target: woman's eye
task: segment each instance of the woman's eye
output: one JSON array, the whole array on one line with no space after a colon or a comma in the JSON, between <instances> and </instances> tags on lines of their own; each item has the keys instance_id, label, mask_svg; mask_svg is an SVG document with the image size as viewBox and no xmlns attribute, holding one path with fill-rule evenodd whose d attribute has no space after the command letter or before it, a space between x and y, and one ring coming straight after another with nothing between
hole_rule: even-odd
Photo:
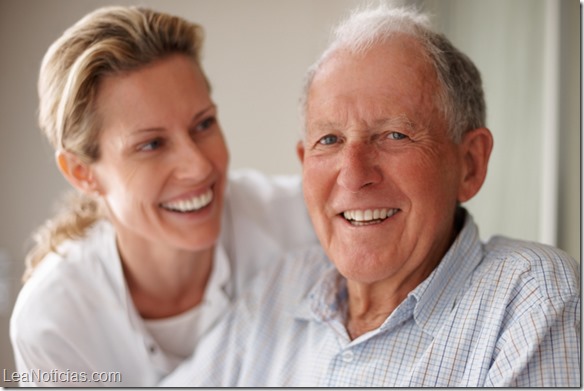
<instances>
[{"instance_id":1,"label":"woman's eye","mask_svg":"<svg viewBox=\"0 0 584 391\"><path fill-rule=\"evenodd\" d=\"M202 122L197 125L196 130L196 131L201 132L199 131L204 131L210 128L215 124L216 120L214 117L209 117L205 119Z\"/></svg>"},{"instance_id":2,"label":"woman's eye","mask_svg":"<svg viewBox=\"0 0 584 391\"><path fill-rule=\"evenodd\" d=\"M318 143L322 145L329 145L334 144L338 141L338 137L334 135L327 135L319 139Z\"/></svg>"},{"instance_id":3,"label":"woman's eye","mask_svg":"<svg viewBox=\"0 0 584 391\"><path fill-rule=\"evenodd\" d=\"M407 136L401 133L397 132L390 132L387 137L392 140L401 140L407 138Z\"/></svg>"},{"instance_id":4,"label":"woman's eye","mask_svg":"<svg viewBox=\"0 0 584 391\"><path fill-rule=\"evenodd\" d=\"M139 150L144 151L152 151L160 148L163 144L162 140L160 139L155 139L140 145Z\"/></svg>"}]
</instances>

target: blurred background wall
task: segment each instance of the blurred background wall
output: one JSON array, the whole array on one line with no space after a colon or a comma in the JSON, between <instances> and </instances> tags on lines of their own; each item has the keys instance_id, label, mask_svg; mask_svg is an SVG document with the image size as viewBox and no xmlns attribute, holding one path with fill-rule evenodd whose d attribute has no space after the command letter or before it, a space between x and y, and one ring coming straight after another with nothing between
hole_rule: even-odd
<instances>
[{"instance_id":1,"label":"blurred background wall","mask_svg":"<svg viewBox=\"0 0 584 391\"><path fill-rule=\"evenodd\" d=\"M55 202L67 186L54 165L53 152L38 130L36 123L36 83L39 64L46 49L65 29L94 8L109 4L140 4L179 15L202 24L206 31L203 65L212 83L222 125L231 150L231 168L253 167L272 174L300 174L294 148L300 129L297 104L304 72L326 44L331 26L353 8L370 2L354 0L111 0L0 0L0 198L0 369L15 370L8 335L8 322L15 298L21 286L20 278L30 233L52 213ZM580 77L580 3L576 0L403 0L432 12L435 26L473 59L483 75L488 108L488 124L494 134L495 144L487 180L479 195L467 205L477 220L484 240L496 233L555 244L580 261L581 176Z\"/></svg>"}]
</instances>

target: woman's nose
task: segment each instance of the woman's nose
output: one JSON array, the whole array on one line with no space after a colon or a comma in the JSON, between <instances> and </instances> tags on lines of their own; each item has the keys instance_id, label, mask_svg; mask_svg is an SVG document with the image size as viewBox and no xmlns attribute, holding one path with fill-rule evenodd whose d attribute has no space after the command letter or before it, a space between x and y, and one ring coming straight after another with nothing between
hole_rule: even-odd
<instances>
[{"instance_id":1,"label":"woman's nose","mask_svg":"<svg viewBox=\"0 0 584 391\"><path fill-rule=\"evenodd\" d=\"M178 180L202 180L208 177L213 170L213 165L211 160L197 144L191 140L181 143L179 150L175 157L176 166L175 175Z\"/></svg>"}]
</instances>

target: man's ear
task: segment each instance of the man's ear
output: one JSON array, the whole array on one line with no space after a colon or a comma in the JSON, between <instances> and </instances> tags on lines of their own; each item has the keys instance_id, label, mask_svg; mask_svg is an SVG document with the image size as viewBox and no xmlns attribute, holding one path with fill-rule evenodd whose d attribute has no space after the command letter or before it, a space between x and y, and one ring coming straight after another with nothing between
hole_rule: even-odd
<instances>
[{"instance_id":1,"label":"man's ear","mask_svg":"<svg viewBox=\"0 0 584 391\"><path fill-rule=\"evenodd\" d=\"M300 161L300 163L303 163L304 157L304 151L305 153L304 145L303 141L298 141L296 148L297 155Z\"/></svg>"},{"instance_id":2,"label":"man's ear","mask_svg":"<svg viewBox=\"0 0 584 391\"><path fill-rule=\"evenodd\" d=\"M458 201L463 202L467 201L476 195L482 186L486 178L487 170L489 159L493 146L493 138L491 132L486 128L478 128L465 133L461 142L463 165L462 176L458 194Z\"/></svg>"},{"instance_id":3,"label":"man's ear","mask_svg":"<svg viewBox=\"0 0 584 391\"><path fill-rule=\"evenodd\" d=\"M68 182L77 189L87 194L94 194L99 191L98 186L93 174L91 167L74 154L66 151L61 150L56 153L56 162L59 169Z\"/></svg>"}]
</instances>

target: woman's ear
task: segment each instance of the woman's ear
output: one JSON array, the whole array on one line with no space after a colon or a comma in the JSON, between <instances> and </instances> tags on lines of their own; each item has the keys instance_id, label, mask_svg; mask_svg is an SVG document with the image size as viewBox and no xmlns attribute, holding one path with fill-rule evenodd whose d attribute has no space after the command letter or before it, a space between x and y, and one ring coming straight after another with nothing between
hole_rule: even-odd
<instances>
[{"instance_id":1,"label":"woman's ear","mask_svg":"<svg viewBox=\"0 0 584 391\"><path fill-rule=\"evenodd\" d=\"M482 186L486 178L487 170L489 159L493 146L493 138L491 132L486 128L478 128L465 133L461 142L461 146L463 155L462 166L463 164L462 176L458 194L458 201L463 202L467 201L476 195Z\"/></svg>"},{"instance_id":2,"label":"woman's ear","mask_svg":"<svg viewBox=\"0 0 584 391\"><path fill-rule=\"evenodd\" d=\"M89 164L85 163L74 154L66 151L61 150L56 152L56 162L59 169L68 182L77 189L87 194L92 194L99 193L97 182L94 177L93 172Z\"/></svg>"}]
</instances>

